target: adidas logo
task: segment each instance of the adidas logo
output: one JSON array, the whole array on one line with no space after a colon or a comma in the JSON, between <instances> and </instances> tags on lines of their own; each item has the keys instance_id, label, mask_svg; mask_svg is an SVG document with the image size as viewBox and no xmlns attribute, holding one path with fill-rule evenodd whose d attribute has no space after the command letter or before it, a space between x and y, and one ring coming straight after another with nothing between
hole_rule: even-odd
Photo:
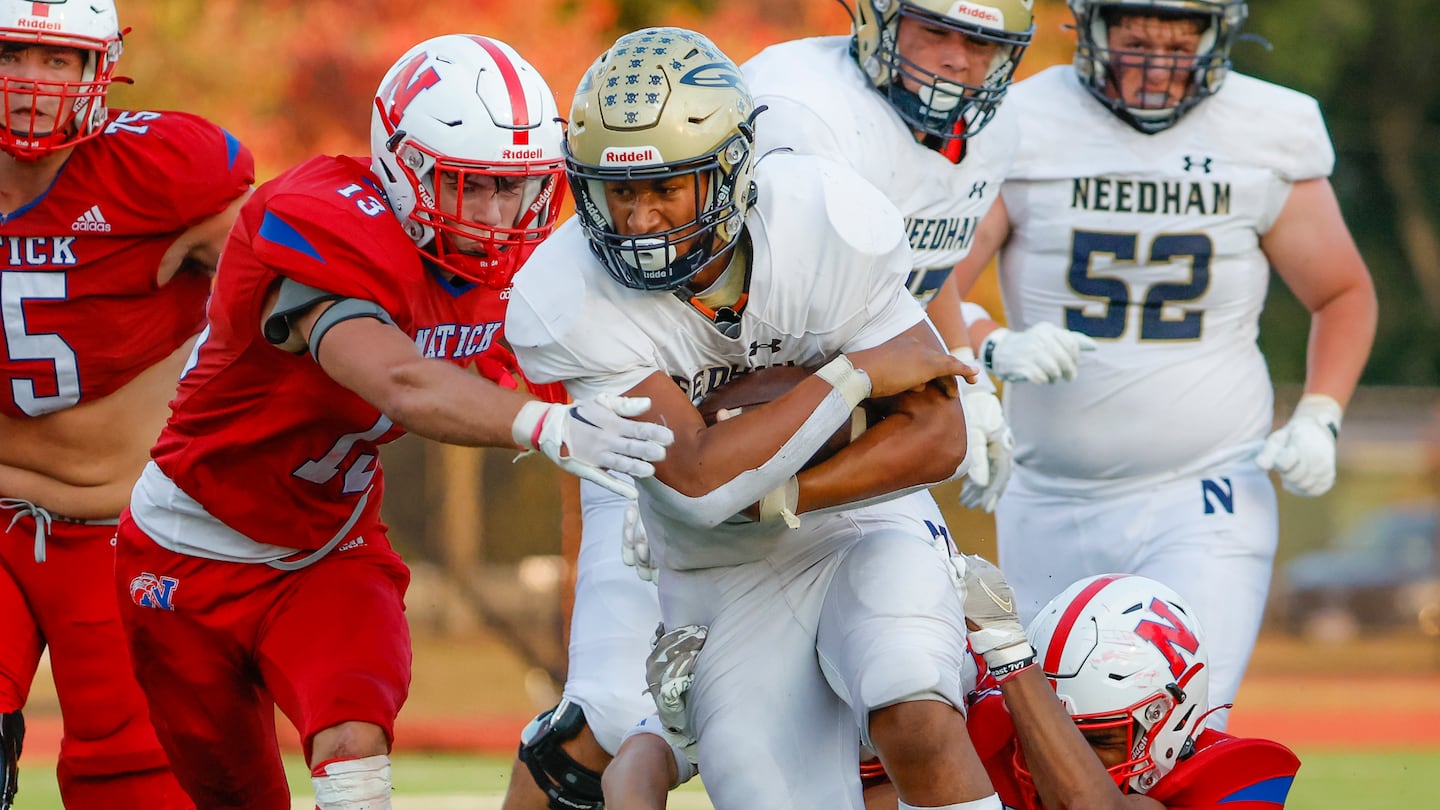
<instances>
[{"instance_id":1,"label":"adidas logo","mask_svg":"<svg viewBox=\"0 0 1440 810\"><path fill-rule=\"evenodd\" d=\"M109 233L113 228L104 218L97 203L93 206L72 223L72 231L99 232Z\"/></svg>"}]
</instances>

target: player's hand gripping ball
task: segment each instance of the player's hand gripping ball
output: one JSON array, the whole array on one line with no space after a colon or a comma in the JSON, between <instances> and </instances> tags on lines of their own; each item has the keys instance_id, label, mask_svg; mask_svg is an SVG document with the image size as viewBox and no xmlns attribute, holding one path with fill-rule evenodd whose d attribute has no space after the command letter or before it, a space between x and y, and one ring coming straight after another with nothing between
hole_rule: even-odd
<instances>
[{"instance_id":1,"label":"player's hand gripping ball","mask_svg":"<svg viewBox=\"0 0 1440 810\"><path fill-rule=\"evenodd\" d=\"M813 374L814 370L798 366L775 366L755 370L735 377L709 394L697 407L707 425L714 425L775 400L791 390ZM852 420L837 430L801 468L807 469L829 459L859 436L868 427L884 417L884 409L882 404L867 400L852 411Z\"/></svg>"}]
</instances>

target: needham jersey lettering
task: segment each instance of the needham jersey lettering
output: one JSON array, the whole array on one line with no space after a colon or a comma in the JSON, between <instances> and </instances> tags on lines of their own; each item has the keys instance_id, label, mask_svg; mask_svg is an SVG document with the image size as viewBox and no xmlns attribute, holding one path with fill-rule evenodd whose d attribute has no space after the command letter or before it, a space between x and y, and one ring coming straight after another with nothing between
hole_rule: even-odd
<instances>
[{"instance_id":1,"label":"needham jersey lettering","mask_svg":"<svg viewBox=\"0 0 1440 810\"><path fill-rule=\"evenodd\" d=\"M112 110L103 134L77 148L45 194L20 210L0 214L0 413L12 418L37 417L110 395L201 331L210 281L205 274L183 272L157 290L157 269L165 252L184 231L219 213L253 183L254 169L252 155L231 134L201 118L186 113Z\"/></svg>"},{"instance_id":2,"label":"needham jersey lettering","mask_svg":"<svg viewBox=\"0 0 1440 810\"><path fill-rule=\"evenodd\" d=\"M1074 179L1072 187L1071 208L1085 211L1170 215L1221 216L1230 214L1232 191L1231 183L1219 182L1206 183L1196 182L1135 180L1122 178L1096 177Z\"/></svg>"},{"instance_id":3,"label":"needham jersey lettering","mask_svg":"<svg viewBox=\"0 0 1440 810\"><path fill-rule=\"evenodd\" d=\"M1062 386L1015 386L1007 391L1006 411L1017 438L1016 459L1042 486L1073 495L1130 491L1253 455L1271 426L1273 394L1266 364L1257 347L1259 316L1271 270L1259 244L1287 201L1292 184L1330 174L1334 154L1315 100L1302 94L1232 72L1219 93L1196 107L1173 127L1151 135L1140 134L1110 113L1083 89L1071 66L1052 68L1013 86L1004 104L1022 122L1021 147L1002 193L1014 230L1000 257L1002 295L1014 329L1045 322L1087 334L1098 342L1077 379ZM1160 432L1134 429L1135 413L1165 413Z\"/></svg>"},{"instance_id":4,"label":"needham jersey lettering","mask_svg":"<svg viewBox=\"0 0 1440 810\"><path fill-rule=\"evenodd\" d=\"M780 148L818 156L847 165L882 192L901 213L912 255L907 287L922 305L927 304L948 277L954 265L969 253L978 224L997 197L1014 157L1018 137L1017 122L1002 103L993 121L965 144L964 157L958 164L917 143L911 130L859 70L849 52L849 36L833 36L792 41L771 46L742 66L757 105L768 107L757 119L757 152L762 155Z\"/></svg>"}]
</instances>

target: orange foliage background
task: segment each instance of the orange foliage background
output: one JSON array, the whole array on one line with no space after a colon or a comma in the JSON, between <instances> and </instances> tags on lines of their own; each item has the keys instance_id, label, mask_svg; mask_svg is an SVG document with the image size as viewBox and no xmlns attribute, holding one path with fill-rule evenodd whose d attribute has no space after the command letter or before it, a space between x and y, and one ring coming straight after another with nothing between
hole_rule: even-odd
<instances>
[{"instance_id":1,"label":"orange foliage background","mask_svg":"<svg viewBox=\"0 0 1440 810\"><path fill-rule=\"evenodd\" d=\"M740 0L644 3L637 0L463 0L439 3L399 3L381 0L119 0L122 25L131 27L119 72L135 79L134 87L116 87L111 104L123 108L182 109L204 115L229 129L255 152L261 181L316 153L367 152L370 99L386 68L415 42L445 33L477 33L509 42L547 77L564 113L582 71L627 27L621 19L640 19L643 24L686 26L707 34L739 63L774 42L805 36L848 33L849 19L837 0ZM1037 36L1020 69L1023 76L1070 57L1073 38L1059 29L1070 17L1059 0L1037 2Z\"/></svg>"},{"instance_id":2,"label":"orange foliage background","mask_svg":"<svg viewBox=\"0 0 1440 810\"><path fill-rule=\"evenodd\" d=\"M807 36L849 33L849 16L836 0L594 0L458 0L440 3L408 3L379 0L119 0L121 23L131 28L118 72L135 78L134 86L119 86L112 92L111 106L130 109L180 109L201 114L230 130L255 153L260 182L315 154L367 154L371 98L385 71L406 49L429 37L452 33L484 34L509 42L548 79L564 115L582 71L623 32L645 25L678 25L706 33L739 64L771 43ZM1021 78L1072 57L1073 35L1061 29L1071 18L1062 0L1036 0L1036 36L1021 65ZM1000 316L999 296L994 274L986 273L970 296Z\"/></svg>"}]
</instances>

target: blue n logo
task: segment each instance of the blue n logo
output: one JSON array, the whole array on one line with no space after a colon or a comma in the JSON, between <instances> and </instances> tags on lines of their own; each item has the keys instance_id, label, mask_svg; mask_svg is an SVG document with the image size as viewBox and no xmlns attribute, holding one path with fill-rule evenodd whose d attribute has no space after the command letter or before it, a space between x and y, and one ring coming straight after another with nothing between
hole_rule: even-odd
<instances>
[{"instance_id":1,"label":"blue n logo","mask_svg":"<svg viewBox=\"0 0 1440 810\"><path fill-rule=\"evenodd\" d=\"M132 600L136 606L174 611L174 593L178 585L178 579L166 576L158 576L149 572L144 572L134 578L130 584L130 592Z\"/></svg>"},{"instance_id":2,"label":"blue n logo","mask_svg":"<svg viewBox=\"0 0 1440 810\"><path fill-rule=\"evenodd\" d=\"M1204 504L1204 514L1215 514L1218 508L1229 514L1234 514L1234 503L1233 484L1230 478L1223 478L1216 480L1202 479L1202 493Z\"/></svg>"}]
</instances>

